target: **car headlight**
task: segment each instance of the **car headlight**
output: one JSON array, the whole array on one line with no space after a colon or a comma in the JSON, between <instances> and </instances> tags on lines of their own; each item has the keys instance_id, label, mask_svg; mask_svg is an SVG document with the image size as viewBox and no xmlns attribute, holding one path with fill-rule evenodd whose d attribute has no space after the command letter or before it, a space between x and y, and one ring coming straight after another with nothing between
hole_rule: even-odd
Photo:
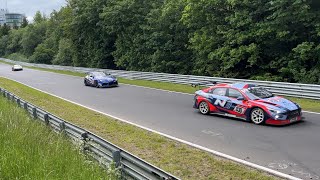
<instances>
[{"instance_id":1,"label":"car headlight","mask_svg":"<svg viewBox=\"0 0 320 180\"><path fill-rule=\"evenodd\" d=\"M274 115L278 114L282 114L286 112L284 112L279 110L272 109L268 109L270 113L274 114Z\"/></svg>"},{"instance_id":2,"label":"car headlight","mask_svg":"<svg viewBox=\"0 0 320 180\"><path fill-rule=\"evenodd\" d=\"M280 119L285 119L286 115L285 114L286 112L279 110L272 109L268 109L268 110L272 115L275 119L282 120Z\"/></svg>"}]
</instances>

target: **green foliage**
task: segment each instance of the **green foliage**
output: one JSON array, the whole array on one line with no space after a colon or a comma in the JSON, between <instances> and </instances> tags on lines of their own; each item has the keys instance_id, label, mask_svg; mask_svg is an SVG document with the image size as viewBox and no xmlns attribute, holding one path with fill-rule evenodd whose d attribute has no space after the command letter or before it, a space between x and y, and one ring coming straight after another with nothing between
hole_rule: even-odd
<instances>
[{"instance_id":1,"label":"green foliage","mask_svg":"<svg viewBox=\"0 0 320 180\"><path fill-rule=\"evenodd\" d=\"M147 18L147 22L148 26L144 26L148 33L146 40L147 46L152 50L148 57L151 61L151 70L157 72L177 73L184 74L191 74L192 62L193 64L191 57L193 56L192 51L187 48L189 31L185 25L180 21L183 10L186 4L184 0L169 0L165 1L161 8L154 9L148 14Z\"/></svg>"},{"instance_id":2,"label":"green foliage","mask_svg":"<svg viewBox=\"0 0 320 180\"><path fill-rule=\"evenodd\" d=\"M1 36L0 39L0 56L5 56L6 54L6 50L9 39L9 36L7 35L3 35L5 36Z\"/></svg>"},{"instance_id":3,"label":"green foliage","mask_svg":"<svg viewBox=\"0 0 320 180\"><path fill-rule=\"evenodd\" d=\"M44 14L41 14L40 10L39 12L38 10L34 16L34 19L33 20L35 24L38 24L43 22L46 21L46 18Z\"/></svg>"},{"instance_id":4,"label":"green foliage","mask_svg":"<svg viewBox=\"0 0 320 180\"><path fill-rule=\"evenodd\" d=\"M29 57L29 56L33 55L34 52L36 47L44 41L46 30L46 27L47 29L45 21L44 23L38 24L32 24L26 27L26 30L21 41L22 50L23 54L24 54Z\"/></svg>"},{"instance_id":5,"label":"green foliage","mask_svg":"<svg viewBox=\"0 0 320 180\"><path fill-rule=\"evenodd\" d=\"M59 43L59 49L58 53L53 61L53 64L66 65L73 65L75 52L74 53L74 48L71 40L67 39L61 39Z\"/></svg>"},{"instance_id":6,"label":"green foliage","mask_svg":"<svg viewBox=\"0 0 320 180\"><path fill-rule=\"evenodd\" d=\"M0 26L0 37L4 36L9 34L10 28L10 27L5 24L2 26Z\"/></svg>"},{"instance_id":7,"label":"green foliage","mask_svg":"<svg viewBox=\"0 0 320 180\"><path fill-rule=\"evenodd\" d=\"M22 20L21 28L25 28L29 23L26 17L23 17L23 22Z\"/></svg>"},{"instance_id":8,"label":"green foliage","mask_svg":"<svg viewBox=\"0 0 320 180\"><path fill-rule=\"evenodd\" d=\"M29 60L25 55L18 53L15 53L11 54L5 58L10 59L18 61L29 62Z\"/></svg>"},{"instance_id":9,"label":"green foliage","mask_svg":"<svg viewBox=\"0 0 320 180\"><path fill-rule=\"evenodd\" d=\"M18 52L38 62L90 67L188 74L268 80L311 83L319 83L320 16L319 2L312 0L291 0L287 1L279 0L244 1L238 0L115 0L69 0L67 6L52 12L49 18L37 12L34 18L34 23L9 33L8 27L1 27L0 32L0 55L7 55Z\"/></svg>"},{"instance_id":10,"label":"green foliage","mask_svg":"<svg viewBox=\"0 0 320 180\"><path fill-rule=\"evenodd\" d=\"M110 1L94 0L74 0L70 2L70 6L73 10L74 16L71 26L72 33L71 35L71 39L74 43L74 47L76 48L76 57L73 65L80 66L84 66L106 68L115 68L113 56L111 54L114 50L114 44L115 38L113 35L109 35L108 31L104 31L102 23L100 19L100 14L102 13L103 9Z\"/></svg>"},{"instance_id":11,"label":"green foliage","mask_svg":"<svg viewBox=\"0 0 320 180\"><path fill-rule=\"evenodd\" d=\"M47 47L46 48L46 44L42 44L38 45L33 54L30 58L31 60L31 62L38 63L47 64L51 64L52 59L53 60L55 53L53 50Z\"/></svg>"},{"instance_id":12,"label":"green foliage","mask_svg":"<svg viewBox=\"0 0 320 180\"><path fill-rule=\"evenodd\" d=\"M25 29L17 29L15 30L11 30L9 33L7 45L5 49L6 49L6 53L4 54L10 54L20 52L22 47L21 46L21 41L23 37L23 33L25 32Z\"/></svg>"}]
</instances>

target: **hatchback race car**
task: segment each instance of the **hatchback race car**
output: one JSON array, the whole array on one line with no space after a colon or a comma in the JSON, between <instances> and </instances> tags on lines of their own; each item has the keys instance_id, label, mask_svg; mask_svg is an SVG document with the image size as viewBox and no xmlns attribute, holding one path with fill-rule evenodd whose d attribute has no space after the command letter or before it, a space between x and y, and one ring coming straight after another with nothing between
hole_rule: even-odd
<instances>
[{"instance_id":1,"label":"hatchback race car","mask_svg":"<svg viewBox=\"0 0 320 180\"><path fill-rule=\"evenodd\" d=\"M103 87L111 87L118 86L118 82L117 78L113 76L108 74L108 75L103 72L90 72L85 76L84 80L84 84L87 86L93 86L98 88Z\"/></svg>"},{"instance_id":2,"label":"hatchback race car","mask_svg":"<svg viewBox=\"0 0 320 180\"><path fill-rule=\"evenodd\" d=\"M23 69L21 65L13 65L12 67L12 71L22 71Z\"/></svg>"},{"instance_id":3,"label":"hatchback race car","mask_svg":"<svg viewBox=\"0 0 320 180\"><path fill-rule=\"evenodd\" d=\"M238 83L233 84L217 84L211 87L196 91L194 98L194 108L199 109L200 113L205 114L218 114L231 117L239 118L247 121L251 121L256 124L261 124L284 125L299 121L302 119L301 107L296 103L279 96L275 96L264 88L254 84Z\"/></svg>"}]
</instances>

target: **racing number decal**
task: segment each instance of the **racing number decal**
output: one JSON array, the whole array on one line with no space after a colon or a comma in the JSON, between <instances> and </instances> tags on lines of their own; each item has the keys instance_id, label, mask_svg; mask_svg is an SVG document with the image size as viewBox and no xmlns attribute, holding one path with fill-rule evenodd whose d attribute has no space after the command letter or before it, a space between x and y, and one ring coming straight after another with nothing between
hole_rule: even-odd
<instances>
[{"instance_id":1,"label":"racing number decal","mask_svg":"<svg viewBox=\"0 0 320 180\"><path fill-rule=\"evenodd\" d=\"M235 107L234 110L236 112L240 114L244 114L247 108L246 108L242 106L239 106L239 105Z\"/></svg>"}]
</instances>

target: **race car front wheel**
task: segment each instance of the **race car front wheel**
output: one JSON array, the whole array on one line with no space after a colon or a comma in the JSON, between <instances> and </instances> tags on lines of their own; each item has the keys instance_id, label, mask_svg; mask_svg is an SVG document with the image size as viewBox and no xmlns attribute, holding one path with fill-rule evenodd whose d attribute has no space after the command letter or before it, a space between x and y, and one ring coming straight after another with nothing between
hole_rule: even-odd
<instances>
[{"instance_id":1,"label":"race car front wheel","mask_svg":"<svg viewBox=\"0 0 320 180\"><path fill-rule=\"evenodd\" d=\"M97 81L98 80L94 80L94 87L99 88L99 85Z\"/></svg>"},{"instance_id":2,"label":"race car front wheel","mask_svg":"<svg viewBox=\"0 0 320 180\"><path fill-rule=\"evenodd\" d=\"M209 106L207 102L203 101L201 102L200 102L199 106L199 110L201 114L208 114L209 112Z\"/></svg>"},{"instance_id":3,"label":"race car front wheel","mask_svg":"<svg viewBox=\"0 0 320 180\"><path fill-rule=\"evenodd\" d=\"M87 83L87 80L84 80L84 85L86 86L90 85Z\"/></svg>"},{"instance_id":4,"label":"race car front wheel","mask_svg":"<svg viewBox=\"0 0 320 180\"><path fill-rule=\"evenodd\" d=\"M251 116L251 121L254 123L260 125L258 124L263 124L265 119L264 115L264 111L260 108L255 108L251 111L250 118Z\"/></svg>"}]
</instances>

